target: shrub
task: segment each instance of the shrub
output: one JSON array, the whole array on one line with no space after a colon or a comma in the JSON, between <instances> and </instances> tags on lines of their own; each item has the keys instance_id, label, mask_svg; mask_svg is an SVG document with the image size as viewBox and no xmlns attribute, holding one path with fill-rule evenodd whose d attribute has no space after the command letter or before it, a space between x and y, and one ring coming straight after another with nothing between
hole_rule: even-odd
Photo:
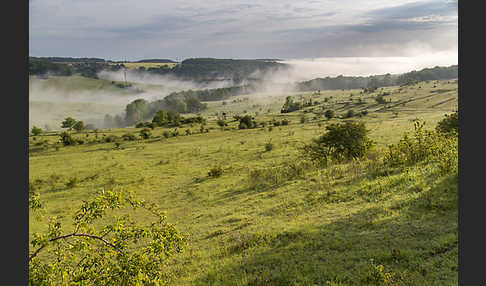
<instances>
[{"instance_id":1,"label":"shrub","mask_svg":"<svg viewBox=\"0 0 486 286\"><path fill-rule=\"evenodd\" d=\"M265 151L268 152L272 150L273 150L274 146L274 144L270 142L266 143L265 144Z\"/></svg>"},{"instance_id":2,"label":"shrub","mask_svg":"<svg viewBox=\"0 0 486 286\"><path fill-rule=\"evenodd\" d=\"M33 126L31 130L32 135L36 136L41 134L43 132L42 129L35 126Z\"/></svg>"},{"instance_id":3,"label":"shrub","mask_svg":"<svg viewBox=\"0 0 486 286\"><path fill-rule=\"evenodd\" d=\"M302 124L306 122L306 118L305 115L302 115L300 118L300 123L302 123Z\"/></svg>"},{"instance_id":4,"label":"shrub","mask_svg":"<svg viewBox=\"0 0 486 286\"><path fill-rule=\"evenodd\" d=\"M133 134L131 133L127 133L122 135L123 140L128 141L134 141L136 140L136 136Z\"/></svg>"},{"instance_id":5,"label":"shrub","mask_svg":"<svg viewBox=\"0 0 486 286\"><path fill-rule=\"evenodd\" d=\"M170 134L167 130L165 131L163 131L162 134L165 138L169 138Z\"/></svg>"},{"instance_id":6,"label":"shrub","mask_svg":"<svg viewBox=\"0 0 486 286\"><path fill-rule=\"evenodd\" d=\"M61 140L64 146L73 145L77 144L76 143L76 141L72 138L71 134L65 131L60 134Z\"/></svg>"},{"instance_id":7,"label":"shrub","mask_svg":"<svg viewBox=\"0 0 486 286\"><path fill-rule=\"evenodd\" d=\"M289 123L290 122L286 119L284 119L281 121L281 125L288 125Z\"/></svg>"},{"instance_id":8,"label":"shrub","mask_svg":"<svg viewBox=\"0 0 486 286\"><path fill-rule=\"evenodd\" d=\"M220 126L222 128L228 125L227 124L225 121L226 120L221 119L218 119L217 122L218 126Z\"/></svg>"},{"instance_id":9,"label":"shrub","mask_svg":"<svg viewBox=\"0 0 486 286\"><path fill-rule=\"evenodd\" d=\"M215 166L213 167L209 170L208 175L210 177L220 177L222 175L223 171L222 167L220 166Z\"/></svg>"},{"instance_id":10,"label":"shrub","mask_svg":"<svg viewBox=\"0 0 486 286\"><path fill-rule=\"evenodd\" d=\"M374 142L368 138L368 131L363 123L346 122L344 123L337 123L326 126L327 132L318 138L313 140L311 144L305 145L303 149L305 156L309 156L311 160L320 162L321 163L326 163L330 160L340 161L363 157L369 149L373 146Z\"/></svg>"},{"instance_id":11,"label":"shrub","mask_svg":"<svg viewBox=\"0 0 486 286\"><path fill-rule=\"evenodd\" d=\"M118 138L117 136L113 135L108 135L110 136L105 136L103 140L104 142L108 143L115 142Z\"/></svg>"},{"instance_id":12,"label":"shrub","mask_svg":"<svg viewBox=\"0 0 486 286\"><path fill-rule=\"evenodd\" d=\"M423 129L425 122L416 121L414 124L414 133L412 137L406 132L398 143L389 145L388 150L383 159L384 165L394 167L412 165L422 161L433 162L437 163L439 168L442 173L446 173L457 172L458 155L457 136L450 136L446 133L426 130Z\"/></svg>"},{"instance_id":13,"label":"shrub","mask_svg":"<svg viewBox=\"0 0 486 286\"><path fill-rule=\"evenodd\" d=\"M71 178L70 178L66 184L66 187L71 188L75 187L76 186L78 182L78 178L75 176Z\"/></svg>"},{"instance_id":14,"label":"shrub","mask_svg":"<svg viewBox=\"0 0 486 286\"><path fill-rule=\"evenodd\" d=\"M171 133L172 136L175 137L179 136L179 132L177 128L175 128Z\"/></svg>"},{"instance_id":15,"label":"shrub","mask_svg":"<svg viewBox=\"0 0 486 286\"><path fill-rule=\"evenodd\" d=\"M150 130L151 129L145 128L140 131L140 135L143 139L147 139L151 137L152 134Z\"/></svg>"},{"instance_id":16,"label":"shrub","mask_svg":"<svg viewBox=\"0 0 486 286\"><path fill-rule=\"evenodd\" d=\"M274 121L273 124L275 126L280 126L281 124L281 122L279 121Z\"/></svg>"},{"instance_id":17,"label":"shrub","mask_svg":"<svg viewBox=\"0 0 486 286\"><path fill-rule=\"evenodd\" d=\"M190 129L186 129L185 131L186 135L191 135L191 130Z\"/></svg>"},{"instance_id":18,"label":"shrub","mask_svg":"<svg viewBox=\"0 0 486 286\"><path fill-rule=\"evenodd\" d=\"M386 102L386 101L383 96L384 95L379 94L381 95L377 95L375 98L375 101L380 104L385 104Z\"/></svg>"},{"instance_id":19,"label":"shrub","mask_svg":"<svg viewBox=\"0 0 486 286\"><path fill-rule=\"evenodd\" d=\"M334 111L332 110L326 110L324 116L325 114L325 117L329 120L333 118L334 116Z\"/></svg>"},{"instance_id":20,"label":"shrub","mask_svg":"<svg viewBox=\"0 0 486 286\"><path fill-rule=\"evenodd\" d=\"M362 112L361 110L361 115L364 116L365 116L369 113L368 112L367 110L363 110Z\"/></svg>"},{"instance_id":21,"label":"shrub","mask_svg":"<svg viewBox=\"0 0 486 286\"><path fill-rule=\"evenodd\" d=\"M351 110L348 110L345 116L346 118L350 118L354 116L355 116L355 114L354 110L350 109Z\"/></svg>"},{"instance_id":22,"label":"shrub","mask_svg":"<svg viewBox=\"0 0 486 286\"><path fill-rule=\"evenodd\" d=\"M257 126L257 124L255 120L249 115L242 116L244 117L239 118L239 129L247 129L256 128Z\"/></svg>"},{"instance_id":23,"label":"shrub","mask_svg":"<svg viewBox=\"0 0 486 286\"><path fill-rule=\"evenodd\" d=\"M444 118L436 124L436 131L439 132L446 134L457 135L458 133L458 111L454 112L456 113L450 114L446 114Z\"/></svg>"}]
</instances>

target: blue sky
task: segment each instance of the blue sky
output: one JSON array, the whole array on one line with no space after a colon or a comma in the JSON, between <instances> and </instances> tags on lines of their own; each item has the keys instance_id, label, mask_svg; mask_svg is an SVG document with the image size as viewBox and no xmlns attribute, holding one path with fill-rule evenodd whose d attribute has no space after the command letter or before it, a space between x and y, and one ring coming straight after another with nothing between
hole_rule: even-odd
<instances>
[{"instance_id":1,"label":"blue sky","mask_svg":"<svg viewBox=\"0 0 486 286\"><path fill-rule=\"evenodd\" d=\"M97 57L116 60L134 60L146 58L167 58L180 60L193 57L306 59L348 57L417 57L449 54L457 64L458 31L458 20L457 1L409 1L405 0L389 1L380 0L358 1L345 0L335 1L245 1L207 0L203 1L107 0L29 0L29 53L33 56L52 56Z\"/></svg>"}]
</instances>

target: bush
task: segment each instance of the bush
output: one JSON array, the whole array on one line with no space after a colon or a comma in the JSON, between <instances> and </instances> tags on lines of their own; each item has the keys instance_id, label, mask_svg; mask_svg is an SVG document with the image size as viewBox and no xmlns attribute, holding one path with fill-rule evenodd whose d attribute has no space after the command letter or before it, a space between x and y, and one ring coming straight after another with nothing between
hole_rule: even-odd
<instances>
[{"instance_id":1,"label":"bush","mask_svg":"<svg viewBox=\"0 0 486 286\"><path fill-rule=\"evenodd\" d=\"M169 138L170 137L170 133L167 131L163 131L162 134L165 138Z\"/></svg>"},{"instance_id":2,"label":"bush","mask_svg":"<svg viewBox=\"0 0 486 286\"><path fill-rule=\"evenodd\" d=\"M107 143L115 142L118 138L118 137L114 135L111 135L104 137L103 141Z\"/></svg>"},{"instance_id":3,"label":"bush","mask_svg":"<svg viewBox=\"0 0 486 286\"><path fill-rule=\"evenodd\" d=\"M140 135L143 139L147 139L151 137L152 134L150 130L151 129L145 128L140 131Z\"/></svg>"},{"instance_id":4,"label":"bush","mask_svg":"<svg viewBox=\"0 0 486 286\"><path fill-rule=\"evenodd\" d=\"M286 119L284 119L281 121L281 125L288 125L289 123L290 122Z\"/></svg>"},{"instance_id":5,"label":"bush","mask_svg":"<svg viewBox=\"0 0 486 286\"><path fill-rule=\"evenodd\" d=\"M394 167L412 165L422 161L433 162L437 163L442 173L457 172L458 156L458 136L450 136L446 133L431 131L423 129L425 122L416 121L414 124L414 133L412 137L406 132L398 143L389 145L389 150L385 155L383 161L386 166Z\"/></svg>"},{"instance_id":6,"label":"bush","mask_svg":"<svg viewBox=\"0 0 486 286\"><path fill-rule=\"evenodd\" d=\"M228 125L227 124L223 119L218 119L217 122L218 126L220 126L222 128Z\"/></svg>"},{"instance_id":7,"label":"bush","mask_svg":"<svg viewBox=\"0 0 486 286\"><path fill-rule=\"evenodd\" d=\"M274 144L270 142L266 143L265 144L265 151L268 152L272 150L273 150L274 146Z\"/></svg>"},{"instance_id":8,"label":"bush","mask_svg":"<svg viewBox=\"0 0 486 286\"><path fill-rule=\"evenodd\" d=\"M349 109L345 116L346 118L350 118L355 116L355 114L354 110L350 109L350 111Z\"/></svg>"},{"instance_id":9,"label":"bush","mask_svg":"<svg viewBox=\"0 0 486 286\"><path fill-rule=\"evenodd\" d=\"M450 114L446 114L444 118L440 121L438 123L436 127L436 131L439 132L446 134L457 135L458 133L458 111L454 112L456 113Z\"/></svg>"},{"instance_id":10,"label":"bush","mask_svg":"<svg viewBox=\"0 0 486 286\"><path fill-rule=\"evenodd\" d=\"M32 135L36 136L41 134L43 132L42 129L35 126L33 126L31 131Z\"/></svg>"},{"instance_id":11,"label":"bush","mask_svg":"<svg viewBox=\"0 0 486 286\"><path fill-rule=\"evenodd\" d=\"M384 95L378 95L375 97L375 101L380 104L385 104L386 102L386 101L383 96Z\"/></svg>"},{"instance_id":12,"label":"bush","mask_svg":"<svg viewBox=\"0 0 486 286\"><path fill-rule=\"evenodd\" d=\"M333 118L334 116L334 111L332 110L327 110L324 115L325 115L325 117L329 120Z\"/></svg>"},{"instance_id":13,"label":"bush","mask_svg":"<svg viewBox=\"0 0 486 286\"><path fill-rule=\"evenodd\" d=\"M311 160L320 162L321 163L326 163L330 160L340 161L363 157L369 149L373 146L374 142L368 138L368 131L363 123L346 122L344 123L337 123L326 126L328 132L318 138L313 140L311 144L305 145L303 149L305 156L309 156Z\"/></svg>"},{"instance_id":14,"label":"bush","mask_svg":"<svg viewBox=\"0 0 486 286\"><path fill-rule=\"evenodd\" d=\"M71 134L65 131L60 134L61 140L64 146L73 145L77 144L76 143L76 141L72 138Z\"/></svg>"},{"instance_id":15,"label":"bush","mask_svg":"<svg viewBox=\"0 0 486 286\"><path fill-rule=\"evenodd\" d=\"M256 128L257 126L257 124L255 120L249 115L245 115L245 116L239 118L239 123L240 121L238 128L241 129L247 129Z\"/></svg>"},{"instance_id":16,"label":"bush","mask_svg":"<svg viewBox=\"0 0 486 286\"><path fill-rule=\"evenodd\" d=\"M300 123L302 123L302 124L306 122L306 118L305 115L302 115L300 118Z\"/></svg>"},{"instance_id":17,"label":"bush","mask_svg":"<svg viewBox=\"0 0 486 286\"><path fill-rule=\"evenodd\" d=\"M220 166L217 166L213 167L209 170L208 175L210 177L220 177L222 175L223 171L222 167Z\"/></svg>"},{"instance_id":18,"label":"bush","mask_svg":"<svg viewBox=\"0 0 486 286\"><path fill-rule=\"evenodd\" d=\"M75 176L71 178L70 178L66 184L66 187L71 188L75 187L76 186L78 182L78 178Z\"/></svg>"},{"instance_id":19,"label":"bush","mask_svg":"<svg viewBox=\"0 0 486 286\"><path fill-rule=\"evenodd\" d=\"M134 141L136 140L136 136L133 134L131 133L127 133L122 135L123 140L128 141Z\"/></svg>"}]
</instances>

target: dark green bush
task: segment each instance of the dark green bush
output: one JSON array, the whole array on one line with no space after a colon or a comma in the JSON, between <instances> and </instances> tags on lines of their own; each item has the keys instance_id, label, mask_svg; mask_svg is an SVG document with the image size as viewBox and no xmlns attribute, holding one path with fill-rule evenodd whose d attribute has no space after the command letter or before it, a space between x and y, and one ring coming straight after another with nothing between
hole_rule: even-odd
<instances>
[{"instance_id":1,"label":"dark green bush","mask_svg":"<svg viewBox=\"0 0 486 286\"><path fill-rule=\"evenodd\" d=\"M446 134L457 135L458 133L458 111L454 112L456 113L450 114L446 114L444 118L440 121L438 123L436 127L436 131L439 132Z\"/></svg>"},{"instance_id":2,"label":"dark green bush","mask_svg":"<svg viewBox=\"0 0 486 286\"><path fill-rule=\"evenodd\" d=\"M273 150L274 146L274 144L270 142L266 143L265 144L265 151L268 152L272 150Z\"/></svg>"},{"instance_id":3,"label":"dark green bush","mask_svg":"<svg viewBox=\"0 0 486 286\"><path fill-rule=\"evenodd\" d=\"M123 140L128 141L134 141L136 140L136 136L133 134L131 133L127 133L122 135Z\"/></svg>"},{"instance_id":4,"label":"dark green bush","mask_svg":"<svg viewBox=\"0 0 486 286\"><path fill-rule=\"evenodd\" d=\"M326 110L325 114L324 114L327 119L329 120L334 117L334 111L332 110Z\"/></svg>"},{"instance_id":5,"label":"dark green bush","mask_svg":"<svg viewBox=\"0 0 486 286\"><path fill-rule=\"evenodd\" d=\"M368 131L363 123L346 122L344 123L337 123L326 126L327 132L316 139L313 139L311 144L305 145L303 149L304 155L315 161L322 163L326 163L330 160L340 161L363 157L366 153L374 144L372 140L368 138Z\"/></svg>"},{"instance_id":6,"label":"dark green bush","mask_svg":"<svg viewBox=\"0 0 486 286\"><path fill-rule=\"evenodd\" d=\"M43 131L42 129L35 126L33 126L31 130L32 135L36 136L41 134Z\"/></svg>"},{"instance_id":7,"label":"dark green bush","mask_svg":"<svg viewBox=\"0 0 486 286\"><path fill-rule=\"evenodd\" d=\"M151 137L152 134L150 130L151 129L145 128L140 131L140 135L143 139L147 139Z\"/></svg>"},{"instance_id":8,"label":"dark green bush","mask_svg":"<svg viewBox=\"0 0 486 286\"><path fill-rule=\"evenodd\" d=\"M65 131L60 134L61 140L64 146L73 145L77 144L74 138L72 138L71 134Z\"/></svg>"},{"instance_id":9,"label":"dark green bush","mask_svg":"<svg viewBox=\"0 0 486 286\"><path fill-rule=\"evenodd\" d=\"M220 177L222 175L223 171L222 167L220 166L215 166L213 167L209 170L208 175L210 177Z\"/></svg>"}]
</instances>

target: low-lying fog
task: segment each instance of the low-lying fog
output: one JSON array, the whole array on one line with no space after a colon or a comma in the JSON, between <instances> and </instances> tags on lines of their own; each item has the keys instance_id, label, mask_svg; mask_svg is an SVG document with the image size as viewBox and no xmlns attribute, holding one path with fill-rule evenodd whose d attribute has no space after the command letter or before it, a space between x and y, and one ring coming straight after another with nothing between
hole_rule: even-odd
<instances>
[{"instance_id":1,"label":"low-lying fog","mask_svg":"<svg viewBox=\"0 0 486 286\"><path fill-rule=\"evenodd\" d=\"M30 126L37 125L42 127L48 124L50 129L57 129L61 122L53 123L63 117L73 116L74 112L79 120L98 124L102 121L104 114L116 115L122 113L126 104L136 99L141 98L151 101L162 98L174 91L218 88L234 86L232 79L210 82L212 83L199 83L185 80L181 80L171 76L134 72L129 70L125 73L127 81L135 83L134 88L127 90L120 90L112 89L108 91L103 89L95 90L74 90L68 91L43 84L43 79L32 79L29 85L29 105ZM253 73L251 77L260 79L259 92L270 96L275 94L293 91L293 83L321 77L344 75L345 76L364 76L389 73L397 74L428 67L441 66L447 66L457 64L457 54L451 53L437 53L433 55L425 54L412 57L360 57L304 59L287 60L282 61L291 67L287 69L263 73L259 71ZM103 71L98 74L99 78L109 81L123 81L125 76L123 71L112 72L108 71ZM105 113L98 108L95 112L92 104L108 107ZM59 106L56 118L51 117L53 106ZM50 104L51 111L45 110L46 103Z\"/></svg>"}]
</instances>

